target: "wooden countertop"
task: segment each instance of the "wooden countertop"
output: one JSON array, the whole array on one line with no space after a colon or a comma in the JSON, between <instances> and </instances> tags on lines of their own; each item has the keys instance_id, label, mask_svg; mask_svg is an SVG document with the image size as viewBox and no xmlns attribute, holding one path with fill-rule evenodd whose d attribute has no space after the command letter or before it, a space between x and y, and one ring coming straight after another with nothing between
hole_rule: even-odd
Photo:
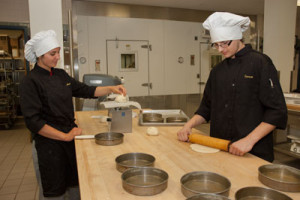
<instances>
[{"instance_id":1,"label":"wooden countertop","mask_svg":"<svg viewBox=\"0 0 300 200\"><path fill-rule=\"evenodd\" d=\"M231 182L231 187L229 197L234 200L235 192L241 188L249 186L256 186L267 187L258 181L258 167L269 163L250 154L241 157L232 155L226 152L221 152L210 154L197 153L191 150L188 143L177 141L177 131L182 127L178 126L158 126L159 136L148 136L146 133L148 126L138 126L138 118L133 118L133 129L132 133L125 133L124 141L122 144L114 146L105 146L97 145L93 139L75 140L81 199L86 200L104 200L149 199L159 199L163 200L170 199L185 199L185 197L181 192L181 186L180 181L181 177L187 173L194 171L208 171L220 174L228 178ZM168 186L166 190L159 194L147 197L143 196L137 196L127 193L122 187L121 173L116 170L115 158L119 155L130 152L141 152L151 154L156 158L155 167L159 168L165 171L169 174ZM107 115L107 111L82 111L76 113L76 117L78 126L83 129L83 134L95 134L108 131L106 123L101 123L99 119L90 117L94 115ZM294 199L300 199L300 193L284 193ZM194 132L200 132L195 129Z\"/></svg>"},{"instance_id":2,"label":"wooden countertop","mask_svg":"<svg viewBox=\"0 0 300 200\"><path fill-rule=\"evenodd\" d=\"M287 109L289 110L300 111L300 105L294 104L287 104Z\"/></svg>"}]
</instances>

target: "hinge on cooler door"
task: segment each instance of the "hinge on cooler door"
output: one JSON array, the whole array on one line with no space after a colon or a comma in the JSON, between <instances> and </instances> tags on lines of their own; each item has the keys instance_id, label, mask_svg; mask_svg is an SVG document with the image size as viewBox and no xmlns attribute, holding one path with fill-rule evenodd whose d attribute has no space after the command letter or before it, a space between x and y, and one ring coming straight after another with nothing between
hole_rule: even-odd
<instances>
[{"instance_id":1,"label":"hinge on cooler door","mask_svg":"<svg viewBox=\"0 0 300 200\"><path fill-rule=\"evenodd\" d=\"M152 45L141 45L141 48L148 48L150 52L151 50L152 52Z\"/></svg>"}]
</instances>

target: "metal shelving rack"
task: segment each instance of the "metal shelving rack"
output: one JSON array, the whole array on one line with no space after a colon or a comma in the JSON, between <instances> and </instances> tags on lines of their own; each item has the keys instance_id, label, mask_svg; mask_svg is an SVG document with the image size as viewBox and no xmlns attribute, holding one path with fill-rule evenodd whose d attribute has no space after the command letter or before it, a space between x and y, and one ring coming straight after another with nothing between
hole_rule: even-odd
<instances>
[{"instance_id":1,"label":"metal shelving rack","mask_svg":"<svg viewBox=\"0 0 300 200\"><path fill-rule=\"evenodd\" d=\"M17 97L15 89L15 65L15 61L12 56L7 53L4 51L0 51L0 126L4 126L6 129L10 128L13 124L16 118L16 97Z\"/></svg>"}]
</instances>

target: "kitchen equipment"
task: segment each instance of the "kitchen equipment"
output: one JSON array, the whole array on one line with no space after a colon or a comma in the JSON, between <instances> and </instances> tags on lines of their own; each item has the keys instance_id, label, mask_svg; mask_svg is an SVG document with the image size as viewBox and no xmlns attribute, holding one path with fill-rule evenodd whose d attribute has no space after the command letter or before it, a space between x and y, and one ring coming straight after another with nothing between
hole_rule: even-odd
<instances>
[{"instance_id":1,"label":"kitchen equipment","mask_svg":"<svg viewBox=\"0 0 300 200\"><path fill-rule=\"evenodd\" d=\"M226 197L221 195L211 194L200 194L187 198L187 200L230 200L230 199Z\"/></svg>"},{"instance_id":2,"label":"kitchen equipment","mask_svg":"<svg viewBox=\"0 0 300 200\"><path fill-rule=\"evenodd\" d=\"M116 76L113 76L105 74L84 74L83 77L83 83L84 83L90 86L111 86L118 85L122 84L121 79ZM95 101L91 100L85 99L87 100L83 100L82 106L82 110L89 110L93 109L93 110L97 109L98 102L101 102L105 100L107 96L100 96L102 97L98 97L98 99L94 100ZM93 106L89 105L90 103L94 104Z\"/></svg>"},{"instance_id":3,"label":"kitchen equipment","mask_svg":"<svg viewBox=\"0 0 300 200\"><path fill-rule=\"evenodd\" d=\"M126 153L128 154L123 154L119 156L115 159L117 171L123 172L129 168L140 167L152 167L154 166L155 158L154 156L148 154L142 153Z\"/></svg>"},{"instance_id":4,"label":"kitchen equipment","mask_svg":"<svg viewBox=\"0 0 300 200\"><path fill-rule=\"evenodd\" d=\"M106 102L101 102L100 105L101 105L108 109L108 114L111 120L109 124L109 130L113 132L131 133L132 131L132 110L128 107L132 106L137 107L135 108L141 109L141 107L139 103L131 101L121 103L113 101L104 101Z\"/></svg>"},{"instance_id":5,"label":"kitchen equipment","mask_svg":"<svg viewBox=\"0 0 300 200\"><path fill-rule=\"evenodd\" d=\"M229 180L225 177L218 174L212 172L202 171L194 171L196 172L191 172L186 174L182 177L180 181L181 183L181 190L184 196L189 197L199 194L213 194L222 195L228 197L231 184Z\"/></svg>"},{"instance_id":6,"label":"kitchen equipment","mask_svg":"<svg viewBox=\"0 0 300 200\"><path fill-rule=\"evenodd\" d=\"M295 168L284 165L274 164L267 164L269 165L264 165L259 167L258 172L259 172L258 177L261 182L265 185L271 188L282 191L287 192L300 192L300 170L299 170Z\"/></svg>"},{"instance_id":7,"label":"kitchen equipment","mask_svg":"<svg viewBox=\"0 0 300 200\"><path fill-rule=\"evenodd\" d=\"M235 194L235 200L291 200L293 199L284 194L274 190L266 188L258 187L246 187L238 190Z\"/></svg>"},{"instance_id":8,"label":"kitchen equipment","mask_svg":"<svg viewBox=\"0 0 300 200\"><path fill-rule=\"evenodd\" d=\"M156 126L160 125L169 126L181 126L185 124L189 119L189 118L182 110L176 109L171 109L169 110L143 110L140 112L139 119L139 125L146 126Z\"/></svg>"},{"instance_id":9,"label":"kitchen equipment","mask_svg":"<svg viewBox=\"0 0 300 200\"><path fill-rule=\"evenodd\" d=\"M166 189L167 188L168 178L168 174L164 171L160 169L151 167L138 167L136 168L131 168L127 170L123 173L121 177L122 181L122 185L125 190L130 193L135 195L144 196L149 196L154 195L160 193Z\"/></svg>"},{"instance_id":10,"label":"kitchen equipment","mask_svg":"<svg viewBox=\"0 0 300 200\"><path fill-rule=\"evenodd\" d=\"M210 147L218 149L225 151L228 151L229 149L230 141L228 140L221 139L213 137L203 135L194 133L193 133L189 135L189 140L191 143L195 143Z\"/></svg>"},{"instance_id":11,"label":"kitchen equipment","mask_svg":"<svg viewBox=\"0 0 300 200\"><path fill-rule=\"evenodd\" d=\"M109 112L109 117L111 118L110 127L110 131L117 132L131 133L132 131L132 110L128 108L118 108L114 109L110 109Z\"/></svg>"},{"instance_id":12,"label":"kitchen equipment","mask_svg":"<svg viewBox=\"0 0 300 200\"><path fill-rule=\"evenodd\" d=\"M109 146L117 145L123 143L123 139L124 135L122 133L114 132L105 132L94 135L83 135L75 136L75 139L95 139L95 142L100 145Z\"/></svg>"},{"instance_id":13,"label":"kitchen equipment","mask_svg":"<svg viewBox=\"0 0 300 200\"><path fill-rule=\"evenodd\" d=\"M291 151L295 153L299 153L300 155L300 138L296 136L291 135L287 135L288 138L291 139L291 143L292 143L290 148L290 152Z\"/></svg>"}]
</instances>

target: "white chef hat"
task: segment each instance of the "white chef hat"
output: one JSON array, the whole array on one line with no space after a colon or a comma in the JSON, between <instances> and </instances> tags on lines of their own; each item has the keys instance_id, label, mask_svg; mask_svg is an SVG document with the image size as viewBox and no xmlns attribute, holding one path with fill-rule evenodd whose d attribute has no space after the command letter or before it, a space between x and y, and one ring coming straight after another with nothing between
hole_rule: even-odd
<instances>
[{"instance_id":1,"label":"white chef hat","mask_svg":"<svg viewBox=\"0 0 300 200\"><path fill-rule=\"evenodd\" d=\"M203 26L206 29L210 31L211 41L212 43L231 40L237 40L242 39L242 33L248 29L250 22L250 21L249 17L245 17L226 12L216 12L212 14L204 21Z\"/></svg>"},{"instance_id":2,"label":"white chef hat","mask_svg":"<svg viewBox=\"0 0 300 200\"><path fill-rule=\"evenodd\" d=\"M58 40L57 40L55 31L51 30L46 30L48 31L43 31L39 32L36 34L26 43L25 48L25 56L26 60L27 60L34 63L39 56L43 55L49 51L55 48L60 47Z\"/></svg>"}]
</instances>

